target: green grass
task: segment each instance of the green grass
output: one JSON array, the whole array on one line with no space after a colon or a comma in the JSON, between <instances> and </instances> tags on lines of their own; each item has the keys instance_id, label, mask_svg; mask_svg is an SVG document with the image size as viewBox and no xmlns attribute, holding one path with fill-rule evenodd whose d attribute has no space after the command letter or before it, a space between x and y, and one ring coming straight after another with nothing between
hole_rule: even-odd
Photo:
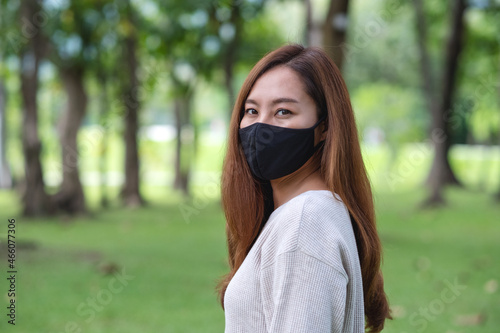
<instances>
[{"instance_id":1,"label":"green grass","mask_svg":"<svg viewBox=\"0 0 500 333\"><path fill-rule=\"evenodd\" d=\"M453 190L447 192L450 206L444 209L425 211L418 210L415 205L417 196L412 192L376 195L377 203L379 228L385 251L384 264L385 282L391 305L396 308L395 319L387 324L387 332L497 332L500 325L500 302L499 291L488 290L487 285L498 285L500 270L497 257L500 252L499 238L500 234L500 204L494 204L489 195ZM480 316L485 319L480 324L467 327L458 324L464 317ZM446 281L464 286L453 294ZM427 308L428 314L424 314Z\"/></svg>"},{"instance_id":2,"label":"green grass","mask_svg":"<svg viewBox=\"0 0 500 333\"><path fill-rule=\"evenodd\" d=\"M44 219L26 219L21 216L17 192L0 191L0 242L5 243L8 218L16 218L17 263L17 315L15 328L7 324L7 262L4 254L0 263L0 319L0 332L54 333L69 332L117 333L138 332L224 332L224 314L217 301L214 289L217 278L227 271L224 220L218 200L218 172L222 153L220 147L202 147L195 170L202 171L195 174L195 200L187 203L168 187L151 184L143 187L149 206L137 209L124 209L115 201L107 211L97 208L99 189L92 187L85 188L91 215L70 219L64 216ZM464 146L453 150L451 156L454 169L467 186L467 190L449 189L446 194L449 205L444 208L422 211L417 206L426 195L420 185L427 172L431 155L427 152L421 160L407 157L420 147L408 146L401 150L395 164L391 165L388 151L383 149L365 149L367 168L374 184L378 226L384 247L384 261L383 268L387 292L394 311L394 320L388 322L384 332L392 333L415 332L497 332L500 325L500 294L498 287L500 268L497 257L500 252L500 205L492 203L491 192L498 187L498 173L500 162L498 151L478 155ZM403 176L395 189L391 187L386 176L392 172ZM123 272L131 278L124 285L116 281L115 275ZM453 294L448 283L464 286ZM118 188L111 188L111 196L117 196ZM90 303L97 298L95 310ZM146 168L158 168L153 163Z\"/></svg>"},{"instance_id":3,"label":"green grass","mask_svg":"<svg viewBox=\"0 0 500 333\"><path fill-rule=\"evenodd\" d=\"M222 332L224 323L223 312L217 304L214 289L216 278L226 271L223 216L217 204L211 203L189 211L194 214L188 219L184 218L179 208L181 203L170 203L164 202L151 202L150 207L132 210L117 208L99 212L94 217L83 217L72 220L61 219L29 220L10 215L17 218L16 239L18 243L17 274L18 303L16 332L64 332L67 324L73 322L84 332ZM104 268L113 266L133 277L125 286L118 283L112 284L112 290L123 288L121 292L111 294L113 298L109 301L109 284L115 275L107 273ZM1 196L2 212L16 202L12 194L3 192ZM102 304L109 302L96 312L86 305L88 298L101 297ZM7 326L3 309L0 331L4 331ZM3 277L6 270L6 260L2 260L1 272ZM2 293L7 287L2 278ZM35 248L22 249L31 243ZM2 213L2 218L6 224L6 216ZM77 312L79 305L82 311Z\"/></svg>"},{"instance_id":4,"label":"green grass","mask_svg":"<svg viewBox=\"0 0 500 333\"><path fill-rule=\"evenodd\" d=\"M71 220L64 219L28 220L14 214L8 216L17 218L18 268L17 281L18 297L16 332L65 332L66 325L75 325L85 332L223 332L224 315L217 302L213 288L217 277L226 272L224 229L224 219L217 202L201 198L195 205L166 198L153 200L149 207L138 209L115 208ZM386 332L498 332L500 304L499 291L487 291L485 287L491 279L498 283L500 272L498 263L500 227L499 220L500 206L495 206L488 195L455 190L446 193L451 203L448 208L429 211L418 210L415 204L421 192L376 193L379 228L385 251L384 268L386 288L391 304L396 309L395 320L388 322ZM112 293L109 284L115 275L106 273L105 267L114 267L132 277L120 292ZM467 287L451 302L440 301L447 281ZM12 192L0 192L1 212L16 211L16 199ZM464 315L481 315L486 319L479 325L462 327L456 323ZM99 311L92 311L87 299L101 297ZM432 320L422 322L421 308L429 308ZM8 325L3 314L0 329L5 332ZM0 271L5 275L6 268L4 259ZM454 295L445 290L446 301ZM8 289L2 278L1 291ZM7 215L2 214L4 231ZM121 284L114 284L113 290L120 289Z\"/></svg>"}]
</instances>

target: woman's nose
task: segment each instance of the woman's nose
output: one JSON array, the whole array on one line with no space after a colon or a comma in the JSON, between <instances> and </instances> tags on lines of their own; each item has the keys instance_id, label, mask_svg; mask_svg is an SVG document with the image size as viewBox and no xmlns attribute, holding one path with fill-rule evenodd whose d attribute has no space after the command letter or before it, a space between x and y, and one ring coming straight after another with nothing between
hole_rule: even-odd
<instances>
[{"instance_id":1,"label":"woman's nose","mask_svg":"<svg viewBox=\"0 0 500 333\"><path fill-rule=\"evenodd\" d=\"M272 125L273 120L272 113L270 112L260 112L258 117L257 118L255 122L265 123L268 124Z\"/></svg>"}]
</instances>

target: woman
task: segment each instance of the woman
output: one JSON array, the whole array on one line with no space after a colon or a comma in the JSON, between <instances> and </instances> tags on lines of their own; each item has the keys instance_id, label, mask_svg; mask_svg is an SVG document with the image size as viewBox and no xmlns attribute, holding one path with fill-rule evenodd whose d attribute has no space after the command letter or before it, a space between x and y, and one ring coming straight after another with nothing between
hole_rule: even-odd
<instances>
[{"instance_id":1,"label":"woman","mask_svg":"<svg viewBox=\"0 0 500 333\"><path fill-rule=\"evenodd\" d=\"M311 333L340 332L365 332L380 332L390 315L380 270L381 244L376 230L372 194L362 159L354 117L346 87L338 69L322 50L289 44L270 53L255 65L242 86L231 118L227 152L222 173L222 203L225 212L230 271L219 284L218 289L226 320L225 333L244 332L258 333L303 332Z\"/></svg>"}]
</instances>

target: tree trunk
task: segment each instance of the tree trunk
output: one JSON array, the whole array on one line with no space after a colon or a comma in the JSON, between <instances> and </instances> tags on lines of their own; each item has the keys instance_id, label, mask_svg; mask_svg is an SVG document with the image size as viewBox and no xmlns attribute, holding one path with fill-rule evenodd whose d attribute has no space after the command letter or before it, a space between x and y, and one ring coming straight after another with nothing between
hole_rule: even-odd
<instances>
[{"instance_id":1,"label":"tree trunk","mask_svg":"<svg viewBox=\"0 0 500 333\"><path fill-rule=\"evenodd\" d=\"M43 47L42 35L38 33L31 37L25 47L21 52L20 57L21 66L20 73L20 78L23 112L22 140L25 163L25 184L22 198L23 210L23 214L27 216L38 216L53 212L52 209L49 196L45 192L42 167L40 160L41 143L38 134L38 106L37 102L38 82L38 69ZM40 10L37 1L21 1L21 18L22 22L29 20Z\"/></svg>"},{"instance_id":2,"label":"tree trunk","mask_svg":"<svg viewBox=\"0 0 500 333\"><path fill-rule=\"evenodd\" d=\"M224 80L227 93L229 106L227 115L229 120L232 114L232 110L235 102L235 91L233 86L234 70L234 65L236 61L237 54L236 53L239 48L239 46L241 39L241 33L243 22L241 15L242 5L235 0L231 4L231 13L230 22L233 26L235 30L234 35L231 40L228 41L224 54L223 62L224 74Z\"/></svg>"},{"instance_id":3,"label":"tree trunk","mask_svg":"<svg viewBox=\"0 0 500 333\"><path fill-rule=\"evenodd\" d=\"M304 41L304 45L307 46L311 46L312 36L311 34L313 29L312 7L311 1L312 0L304 0L305 14L305 22Z\"/></svg>"},{"instance_id":4,"label":"tree trunk","mask_svg":"<svg viewBox=\"0 0 500 333\"><path fill-rule=\"evenodd\" d=\"M6 158L6 141L7 137L6 132L6 105L7 93L4 85L2 80L0 78L0 189L10 189L12 186L12 180L9 165Z\"/></svg>"},{"instance_id":5,"label":"tree trunk","mask_svg":"<svg viewBox=\"0 0 500 333\"><path fill-rule=\"evenodd\" d=\"M125 148L125 183L121 193L123 203L127 206L134 207L143 205L144 201L140 193L139 164L137 139L138 123L138 114L140 107L140 103L138 94L139 86L139 81L137 76L138 64L136 53L136 49L137 41L136 32L132 31L125 39L124 46L124 52L125 66L127 69L127 81L124 92L125 98L125 130L124 134ZM128 4L129 8L128 19L133 22L132 14L130 4Z\"/></svg>"},{"instance_id":6,"label":"tree trunk","mask_svg":"<svg viewBox=\"0 0 500 333\"><path fill-rule=\"evenodd\" d=\"M62 169L63 179L58 193L54 195L54 200L57 206L57 208L70 214L86 213L85 197L79 176L79 156L77 142L77 135L83 118L86 112L87 100L87 96L84 85L84 68L77 65L66 67L61 66L60 71L61 78L67 97L67 101L64 112L60 120L60 141L62 149Z\"/></svg>"},{"instance_id":7,"label":"tree trunk","mask_svg":"<svg viewBox=\"0 0 500 333\"><path fill-rule=\"evenodd\" d=\"M234 75L233 71L234 67L234 56L229 54L230 53L234 53L234 51L229 51L228 49L228 53L224 62L225 84L227 92L228 100L228 110L227 115L229 116L228 119L230 119L233 109L235 101L235 92L233 86L233 79Z\"/></svg>"},{"instance_id":8,"label":"tree trunk","mask_svg":"<svg viewBox=\"0 0 500 333\"><path fill-rule=\"evenodd\" d=\"M322 25L314 21L313 16L313 9L311 0L304 0L305 14L306 15L305 19L306 25L305 23L304 40L304 45L306 46L323 47L323 36Z\"/></svg>"},{"instance_id":9,"label":"tree trunk","mask_svg":"<svg viewBox=\"0 0 500 333\"><path fill-rule=\"evenodd\" d=\"M182 191L184 195L189 196L189 187L190 169L192 161L194 138L193 128L190 123L190 112L192 93L191 88L185 88L183 93L177 96L174 103L174 111L176 119L176 129L177 135L176 146L175 175L174 188Z\"/></svg>"},{"instance_id":10,"label":"tree trunk","mask_svg":"<svg viewBox=\"0 0 500 333\"><path fill-rule=\"evenodd\" d=\"M109 98L108 100L107 78L102 67L100 71L97 75L101 87L99 99L99 104L100 110L99 115L101 119L102 133L99 150L99 167L98 165L99 172L100 198L100 203L101 207L105 208L109 206L109 200L107 192L107 175L108 167L107 169L108 153L108 139L109 135L107 126L104 124L109 112L110 107Z\"/></svg>"},{"instance_id":11,"label":"tree trunk","mask_svg":"<svg viewBox=\"0 0 500 333\"><path fill-rule=\"evenodd\" d=\"M345 44L348 21L348 10L349 0L331 0L326 18L323 27L323 47L327 53L335 63L339 69L341 69L344 61L344 51L342 45Z\"/></svg>"},{"instance_id":12,"label":"tree trunk","mask_svg":"<svg viewBox=\"0 0 500 333\"><path fill-rule=\"evenodd\" d=\"M430 187L430 195L424 203L424 206L440 205L444 203L443 190L445 185L450 184L461 185L450 167L448 155L451 144L451 132L448 120L453 112L451 108L456 84L456 78L459 56L463 45L462 40L464 33L464 15L466 7L465 0L455 0L452 15L450 33L446 46L440 98L435 97L433 93L430 63L426 43L426 26L423 7L421 0L414 0L417 19L417 29L418 41L421 59L421 68L424 94L426 97L427 105L432 116L432 122L431 139L434 145L434 159L426 182Z\"/></svg>"},{"instance_id":13,"label":"tree trunk","mask_svg":"<svg viewBox=\"0 0 500 333\"><path fill-rule=\"evenodd\" d=\"M428 111L433 115L433 109L438 107L438 96L435 94L436 90L436 83L433 77L429 53L427 46L427 25L422 0L414 0L413 2L415 7L416 17L417 43L420 58L421 78L421 88L424 95Z\"/></svg>"},{"instance_id":14,"label":"tree trunk","mask_svg":"<svg viewBox=\"0 0 500 333\"><path fill-rule=\"evenodd\" d=\"M500 203L500 179L499 182L498 187L499 185L498 191L495 196L496 202L499 203ZM499 108L500 110L500 85L498 88L498 93L497 98L498 96L498 102ZM498 133L498 146L500 149L500 133ZM500 130L500 123L499 125L499 132ZM499 173L499 178L500 176L500 172ZM500 75L499 78L500 80ZM498 170L500 171L500 169Z\"/></svg>"},{"instance_id":15,"label":"tree trunk","mask_svg":"<svg viewBox=\"0 0 500 333\"><path fill-rule=\"evenodd\" d=\"M234 67L235 59L236 55L235 54L238 48L241 26L241 19L238 6L233 6L231 13L231 22L235 29L235 34L231 41L229 42L225 53L224 62L225 84L227 91L228 95L229 109L229 115L233 114L232 113L232 108L235 102L235 92L233 86Z\"/></svg>"}]
</instances>

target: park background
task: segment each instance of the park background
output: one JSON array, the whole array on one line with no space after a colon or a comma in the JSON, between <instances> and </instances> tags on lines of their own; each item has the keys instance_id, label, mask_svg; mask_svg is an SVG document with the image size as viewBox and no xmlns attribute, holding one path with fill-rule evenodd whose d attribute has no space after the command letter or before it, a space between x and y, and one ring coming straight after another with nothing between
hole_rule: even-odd
<instances>
[{"instance_id":1,"label":"park background","mask_svg":"<svg viewBox=\"0 0 500 333\"><path fill-rule=\"evenodd\" d=\"M349 89L358 124L366 166L373 186L379 232L384 246L383 272L394 319L387 322L385 332L497 332L500 325L499 257L500 251L500 6L499 0L405 0L223 0L219 1L98 0L0 0L0 273L0 332L223 332L225 317L213 291L218 278L228 271L223 213L220 206L220 171L224 156L227 125L234 98L251 66L270 50L290 42L323 47L342 70ZM9 219L15 219L16 241L16 326L8 323L9 286L7 234Z\"/></svg>"}]
</instances>

